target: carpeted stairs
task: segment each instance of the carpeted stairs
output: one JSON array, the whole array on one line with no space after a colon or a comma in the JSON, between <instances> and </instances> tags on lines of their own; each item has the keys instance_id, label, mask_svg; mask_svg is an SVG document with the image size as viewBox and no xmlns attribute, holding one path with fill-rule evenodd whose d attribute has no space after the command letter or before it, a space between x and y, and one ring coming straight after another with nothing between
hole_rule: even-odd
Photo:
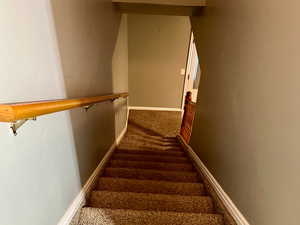
<instances>
[{"instance_id":1,"label":"carpeted stairs","mask_svg":"<svg viewBox=\"0 0 300 225\"><path fill-rule=\"evenodd\" d=\"M122 142L113 154L102 176L99 178L97 187L90 195L87 206L81 210L79 225L223 225L223 216L215 213L214 204L212 198L207 195L205 188L188 157L185 154L177 142L176 138L166 138L148 135L144 136L128 133Z\"/></svg>"}]
</instances>

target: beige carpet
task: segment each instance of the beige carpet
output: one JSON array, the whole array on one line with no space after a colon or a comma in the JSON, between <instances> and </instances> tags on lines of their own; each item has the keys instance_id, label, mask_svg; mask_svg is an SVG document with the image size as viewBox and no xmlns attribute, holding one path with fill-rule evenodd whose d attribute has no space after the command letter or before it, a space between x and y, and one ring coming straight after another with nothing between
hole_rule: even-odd
<instances>
[{"instance_id":1,"label":"beige carpet","mask_svg":"<svg viewBox=\"0 0 300 225\"><path fill-rule=\"evenodd\" d=\"M103 174L99 179L96 189L91 194L87 206L82 209L80 214L79 225L224 225L224 219L222 215L216 213L213 199L207 193L201 180L190 161L177 142L176 138L166 137L167 135L157 134L163 130L156 127L156 131L142 126L136 126L136 123L130 123L128 131L118 148L114 153Z\"/></svg>"},{"instance_id":2,"label":"beige carpet","mask_svg":"<svg viewBox=\"0 0 300 225\"><path fill-rule=\"evenodd\" d=\"M179 133L181 125L181 112L171 111L158 111L130 110L129 117L129 122L131 126L127 130L133 134L138 134L139 136L143 136L145 132L150 135L154 136L163 137L174 137Z\"/></svg>"}]
</instances>

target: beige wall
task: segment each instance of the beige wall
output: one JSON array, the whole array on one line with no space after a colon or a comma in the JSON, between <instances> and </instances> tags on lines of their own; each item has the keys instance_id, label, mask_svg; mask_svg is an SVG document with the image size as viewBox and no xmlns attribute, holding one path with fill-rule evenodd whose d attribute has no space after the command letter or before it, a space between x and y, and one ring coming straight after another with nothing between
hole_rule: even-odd
<instances>
[{"instance_id":1,"label":"beige wall","mask_svg":"<svg viewBox=\"0 0 300 225\"><path fill-rule=\"evenodd\" d=\"M129 40L129 79L130 101L130 106L163 107L180 108L181 104L184 76L180 74L180 69L185 68L190 31L190 25L188 17L166 16L140 15L131 14L128 18Z\"/></svg>"},{"instance_id":2,"label":"beige wall","mask_svg":"<svg viewBox=\"0 0 300 225\"><path fill-rule=\"evenodd\" d=\"M114 93L128 92L128 36L127 15L123 13L118 35L118 36L114 51L112 62L113 84L113 89ZM127 99L121 99L114 102L115 114L115 131L116 137L120 135L126 125L127 121L127 103L128 103Z\"/></svg>"},{"instance_id":3,"label":"beige wall","mask_svg":"<svg viewBox=\"0 0 300 225\"><path fill-rule=\"evenodd\" d=\"M219 182L252 225L279 225L284 224L295 225L299 224L298 213L300 209L299 199L300 181L299 177L300 165L300 144L299 140L300 128L300 106L299 102L300 88L300 69L299 65L300 53L300 26L299 1L282 2L269 0L239 1L230 1L213 0L210 7L206 10L201 18L194 18L193 22L202 68L202 74L199 93L198 109L191 144Z\"/></svg>"},{"instance_id":4,"label":"beige wall","mask_svg":"<svg viewBox=\"0 0 300 225\"><path fill-rule=\"evenodd\" d=\"M117 70L112 80L112 58L117 38L121 16L113 10L110 0L33 0L29 2L14 0L2 0L0 4L0 102L13 102L85 96L110 93L126 78L126 73L119 76ZM96 105L86 113L81 109L57 113L39 117L36 122L28 122L19 131L18 137L13 136L9 130L9 124L0 122L0 173L1 225L53 225L57 223L71 204L94 169L113 142L115 137L115 127L119 126L115 121L115 109L111 102ZM117 51L119 55L123 54L122 49ZM126 91L126 84L122 88ZM123 78L118 81L118 76Z\"/></svg>"},{"instance_id":5,"label":"beige wall","mask_svg":"<svg viewBox=\"0 0 300 225\"><path fill-rule=\"evenodd\" d=\"M64 75L67 96L71 98L75 97L101 95L114 92L112 70L112 64L113 54L116 49L115 55L121 54L118 45L116 45L120 20L120 15L113 12L112 5L107 1L91 0L93 1L75 0L52 0L53 9L60 53ZM105 103L97 104L86 113L81 109L74 110L70 112L75 140L80 172L82 183L84 183L99 162L101 155L103 155L112 143L115 137L115 123L116 119L114 103L106 102ZM120 81L117 75L118 71L115 68L114 79L116 84ZM122 90L116 86L116 90Z\"/></svg>"}]
</instances>

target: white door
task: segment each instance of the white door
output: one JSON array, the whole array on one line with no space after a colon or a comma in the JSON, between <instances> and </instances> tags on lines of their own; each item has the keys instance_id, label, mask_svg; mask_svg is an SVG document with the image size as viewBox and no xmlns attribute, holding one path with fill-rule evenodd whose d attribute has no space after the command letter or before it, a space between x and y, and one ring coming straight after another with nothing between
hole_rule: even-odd
<instances>
[{"instance_id":1,"label":"white door","mask_svg":"<svg viewBox=\"0 0 300 225\"><path fill-rule=\"evenodd\" d=\"M184 93L184 97L188 91L192 92L192 98L193 102L196 102L197 98L198 87L201 73L199 64L199 60L195 43L193 33L191 33L191 37L189 49L187 66L186 69L185 82Z\"/></svg>"}]
</instances>

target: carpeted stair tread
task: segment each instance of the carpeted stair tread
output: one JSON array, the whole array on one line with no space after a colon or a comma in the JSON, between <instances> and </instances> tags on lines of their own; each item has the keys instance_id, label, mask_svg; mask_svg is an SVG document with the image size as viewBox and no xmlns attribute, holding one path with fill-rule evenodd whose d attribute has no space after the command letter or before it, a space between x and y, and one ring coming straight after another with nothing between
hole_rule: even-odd
<instances>
[{"instance_id":1,"label":"carpeted stair tread","mask_svg":"<svg viewBox=\"0 0 300 225\"><path fill-rule=\"evenodd\" d=\"M200 196L201 195L205 195L205 191L203 183L190 183L163 181L143 180L131 179L117 178L105 177L101 177L98 183L97 190L106 190L124 192L148 193L166 194L187 195L191 196L196 195Z\"/></svg>"},{"instance_id":2,"label":"carpeted stair tread","mask_svg":"<svg viewBox=\"0 0 300 225\"><path fill-rule=\"evenodd\" d=\"M179 143L178 142L170 141L169 141L165 139L157 139L149 138L137 135L129 135L131 136L127 136L124 140L123 139L121 144L126 144L124 143L130 144L134 144L149 145L154 144L152 145L163 146L176 147L180 148L181 147Z\"/></svg>"},{"instance_id":3,"label":"carpeted stair tread","mask_svg":"<svg viewBox=\"0 0 300 225\"><path fill-rule=\"evenodd\" d=\"M184 157L174 156L158 156L152 155L154 156L148 155L139 155L135 154L119 153L115 153L114 155L113 153L112 159L126 160L135 161L144 161L163 162L180 163L184 163L188 162L188 158Z\"/></svg>"},{"instance_id":4,"label":"carpeted stair tread","mask_svg":"<svg viewBox=\"0 0 300 225\"><path fill-rule=\"evenodd\" d=\"M83 208L81 212L81 217L78 225L143 225L223 225L223 218L221 215L213 214L203 214L185 213L169 212L133 210L127 210L121 209L115 210L109 209L87 208Z\"/></svg>"},{"instance_id":5,"label":"carpeted stair tread","mask_svg":"<svg viewBox=\"0 0 300 225\"><path fill-rule=\"evenodd\" d=\"M213 199L207 193L199 175L194 169L192 162L176 138L172 137L168 138L160 136L150 136L156 133L139 133L129 128L124 138L115 150L100 177L92 192L88 194L87 207L81 209L77 225L191 225L224 225L224 217L220 214L215 214Z\"/></svg>"},{"instance_id":6,"label":"carpeted stair tread","mask_svg":"<svg viewBox=\"0 0 300 225\"><path fill-rule=\"evenodd\" d=\"M196 172L187 172L171 171L149 170L140 169L124 168L115 168L107 167L104 172L104 176L109 177L114 177L131 179L152 180L168 181L183 182L187 182L191 183L195 182L199 182L199 177L198 177Z\"/></svg>"},{"instance_id":7,"label":"carpeted stair tread","mask_svg":"<svg viewBox=\"0 0 300 225\"><path fill-rule=\"evenodd\" d=\"M173 151L178 152L176 151L183 152L182 148L175 147L177 148L171 147L166 147L158 145L145 144L135 143L123 143L119 145L119 148L126 149L137 149L137 148L141 150L149 150L166 151Z\"/></svg>"},{"instance_id":8,"label":"carpeted stair tread","mask_svg":"<svg viewBox=\"0 0 300 225\"><path fill-rule=\"evenodd\" d=\"M118 160L113 160L111 161L110 162L110 167L119 168L127 168L146 169L158 170L177 171L193 171L193 167L191 164L185 163L174 163L154 162L146 162L138 161Z\"/></svg>"},{"instance_id":9,"label":"carpeted stair tread","mask_svg":"<svg viewBox=\"0 0 300 225\"><path fill-rule=\"evenodd\" d=\"M125 138L123 140L125 141L131 138L141 139L153 141L165 142L170 143L168 142L172 143L176 143L179 144L177 139L176 137L172 138L164 137L155 136L147 135L143 135L131 133L127 133L125 136Z\"/></svg>"},{"instance_id":10,"label":"carpeted stair tread","mask_svg":"<svg viewBox=\"0 0 300 225\"><path fill-rule=\"evenodd\" d=\"M128 133L124 136L126 137L122 140L126 140L128 137L132 137L143 138L147 140L155 140L167 142L171 142L178 143L178 139L175 137L165 137L149 135L144 135L132 133Z\"/></svg>"},{"instance_id":11,"label":"carpeted stair tread","mask_svg":"<svg viewBox=\"0 0 300 225\"><path fill-rule=\"evenodd\" d=\"M121 153L134 154L151 155L162 156L160 155L171 156L184 156L184 152L182 151L177 151L159 150L149 150L131 149L123 149L117 148L119 149L116 149L115 153Z\"/></svg>"},{"instance_id":12,"label":"carpeted stair tread","mask_svg":"<svg viewBox=\"0 0 300 225\"><path fill-rule=\"evenodd\" d=\"M211 197L205 196L190 196L174 195L158 194L144 193L122 192L100 191L93 191L90 198L89 206L100 208L121 209L143 210L164 211L184 212L197 213L213 213L213 203Z\"/></svg>"}]
</instances>

